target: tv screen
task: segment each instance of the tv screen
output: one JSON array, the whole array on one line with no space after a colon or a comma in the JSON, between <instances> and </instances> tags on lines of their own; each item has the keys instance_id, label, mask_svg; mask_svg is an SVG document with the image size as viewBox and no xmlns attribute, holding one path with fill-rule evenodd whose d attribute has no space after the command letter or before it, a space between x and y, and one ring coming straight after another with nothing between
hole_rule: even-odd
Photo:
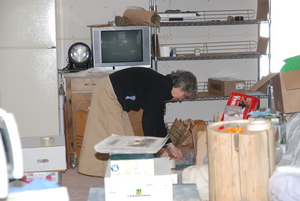
<instances>
[{"instance_id":1,"label":"tv screen","mask_svg":"<svg viewBox=\"0 0 300 201\"><path fill-rule=\"evenodd\" d=\"M92 28L92 39L93 59L93 63L94 67L118 67L127 66L132 67L134 66L151 67L151 38L150 27L146 26L126 26L124 27L102 27Z\"/></svg>"}]
</instances>

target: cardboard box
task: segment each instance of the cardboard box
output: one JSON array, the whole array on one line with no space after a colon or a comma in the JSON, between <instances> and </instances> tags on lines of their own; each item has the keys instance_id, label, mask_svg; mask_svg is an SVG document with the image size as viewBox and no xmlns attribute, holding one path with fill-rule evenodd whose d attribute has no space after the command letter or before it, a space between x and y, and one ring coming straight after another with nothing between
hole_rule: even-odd
<instances>
[{"instance_id":1,"label":"cardboard box","mask_svg":"<svg viewBox=\"0 0 300 201\"><path fill-rule=\"evenodd\" d=\"M259 20L268 20L269 8L269 0L258 0L257 3L257 14L256 19Z\"/></svg>"},{"instance_id":2,"label":"cardboard box","mask_svg":"<svg viewBox=\"0 0 300 201\"><path fill-rule=\"evenodd\" d=\"M219 95L224 96L229 96L231 92L241 93L245 93L245 90L246 84L245 80L241 80L234 78L225 77L221 77L219 78L209 78L208 81L208 92L210 93Z\"/></svg>"},{"instance_id":3,"label":"cardboard box","mask_svg":"<svg viewBox=\"0 0 300 201\"><path fill-rule=\"evenodd\" d=\"M54 144L47 146L41 146L41 137L25 137L21 138L22 150L23 154L24 172L44 172L49 171L53 172L66 170L66 156L65 139L65 135L58 135L54 136L47 136L54 139Z\"/></svg>"},{"instance_id":4,"label":"cardboard box","mask_svg":"<svg viewBox=\"0 0 300 201\"><path fill-rule=\"evenodd\" d=\"M263 78L248 90L253 91L259 91L264 93L267 94L268 85L269 81L273 88L274 101L275 109L280 112L285 113L291 113L300 112L300 106L299 102L300 98L300 70L296 70L294 71L290 71L275 73L271 73Z\"/></svg>"},{"instance_id":5,"label":"cardboard box","mask_svg":"<svg viewBox=\"0 0 300 201\"><path fill-rule=\"evenodd\" d=\"M75 115L76 137L76 145L77 159L79 159L82 146L84 134L85 129L88 116L88 112L82 111L76 111L75 113L76 117ZM79 160L77 160L77 165L79 164Z\"/></svg>"},{"instance_id":6,"label":"cardboard box","mask_svg":"<svg viewBox=\"0 0 300 201\"><path fill-rule=\"evenodd\" d=\"M182 169L178 169L178 171L176 168L171 170L172 174L172 178L173 184L182 184L182 174L183 170Z\"/></svg>"},{"instance_id":7,"label":"cardboard box","mask_svg":"<svg viewBox=\"0 0 300 201\"><path fill-rule=\"evenodd\" d=\"M105 195L106 201L112 201L119 200L126 201L137 200L141 201L146 200L154 200L173 201L173 191L172 176L168 158L154 158L154 176L142 176L122 177L111 177L110 164L111 161L109 161L106 172L104 180L105 188Z\"/></svg>"}]
</instances>

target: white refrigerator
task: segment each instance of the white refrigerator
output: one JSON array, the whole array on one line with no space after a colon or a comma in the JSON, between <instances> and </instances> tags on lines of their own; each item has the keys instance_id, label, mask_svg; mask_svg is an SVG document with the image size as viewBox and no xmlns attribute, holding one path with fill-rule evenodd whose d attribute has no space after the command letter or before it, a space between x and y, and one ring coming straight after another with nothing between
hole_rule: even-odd
<instances>
[{"instance_id":1,"label":"white refrigerator","mask_svg":"<svg viewBox=\"0 0 300 201\"><path fill-rule=\"evenodd\" d=\"M19 129L20 137L59 135L59 119L58 96L58 78L56 46L55 0L0 0L0 86L0 107L10 113L14 114Z\"/></svg>"}]
</instances>

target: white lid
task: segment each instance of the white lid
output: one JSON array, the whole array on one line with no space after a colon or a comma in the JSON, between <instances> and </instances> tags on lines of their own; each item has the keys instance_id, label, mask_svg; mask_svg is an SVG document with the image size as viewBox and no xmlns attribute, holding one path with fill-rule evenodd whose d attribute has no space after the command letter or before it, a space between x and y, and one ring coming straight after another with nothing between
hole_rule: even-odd
<instances>
[{"instance_id":1,"label":"white lid","mask_svg":"<svg viewBox=\"0 0 300 201\"><path fill-rule=\"evenodd\" d=\"M267 130L271 128L271 122L267 120L258 120L256 121L252 121L248 124L247 125L247 130L252 131L260 131Z\"/></svg>"}]
</instances>

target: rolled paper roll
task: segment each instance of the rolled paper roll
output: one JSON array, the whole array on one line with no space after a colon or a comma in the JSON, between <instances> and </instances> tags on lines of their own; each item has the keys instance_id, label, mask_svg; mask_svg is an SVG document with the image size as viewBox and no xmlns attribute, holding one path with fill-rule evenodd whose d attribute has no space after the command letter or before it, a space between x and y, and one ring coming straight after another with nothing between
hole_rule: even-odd
<instances>
[{"instance_id":1,"label":"rolled paper roll","mask_svg":"<svg viewBox=\"0 0 300 201\"><path fill-rule=\"evenodd\" d=\"M266 120L259 120L257 121L253 121L248 124L247 125L247 130L252 131L260 131L267 130L271 128L271 122Z\"/></svg>"},{"instance_id":2,"label":"rolled paper roll","mask_svg":"<svg viewBox=\"0 0 300 201\"><path fill-rule=\"evenodd\" d=\"M40 140L40 145L43 146L53 146L54 144L54 138L52 137L42 137Z\"/></svg>"}]
</instances>

